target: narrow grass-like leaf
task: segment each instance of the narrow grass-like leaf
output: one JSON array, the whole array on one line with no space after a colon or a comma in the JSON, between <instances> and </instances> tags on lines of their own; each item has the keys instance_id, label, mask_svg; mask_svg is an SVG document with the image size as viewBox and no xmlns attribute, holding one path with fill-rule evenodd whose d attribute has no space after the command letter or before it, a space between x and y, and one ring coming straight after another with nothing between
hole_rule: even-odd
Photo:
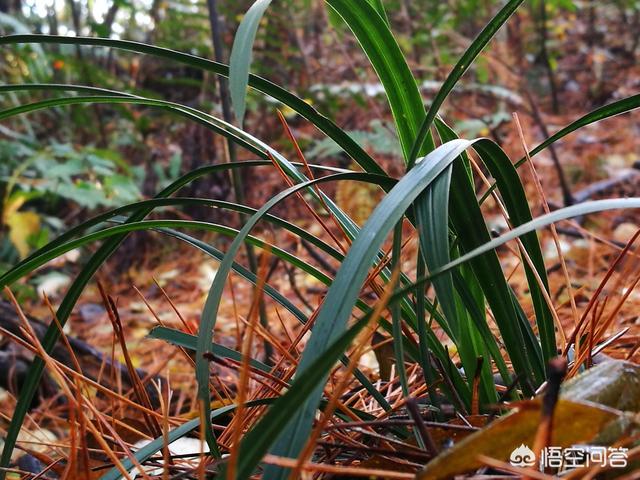
<instances>
[{"instance_id":1,"label":"narrow grass-like leaf","mask_svg":"<svg viewBox=\"0 0 640 480\"><path fill-rule=\"evenodd\" d=\"M171 344L195 351L196 347L197 336L175 329L161 326L156 326L147 335L148 338L163 340ZM220 357L242 362L242 353L214 342L211 347L212 353ZM271 368L257 360L250 358L249 363L252 367L266 372L270 372Z\"/></svg>"},{"instance_id":2,"label":"narrow grass-like leaf","mask_svg":"<svg viewBox=\"0 0 640 480\"><path fill-rule=\"evenodd\" d=\"M224 258L224 253L200 240L178 231L159 227L158 231L172 236L198 249L220 261ZM309 320L302 311L270 285L266 283L263 287L265 293L293 315L303 326ZM383 395L379 392L366 375L356 368L352 374L366 391L387 411L392 408ZM231 269L253 285L258 285L258 278L253 272L234 262ZM302 266L302 270L326 285L330 285L331 279L310 265ZM356 305L365 314L369 313L371 309L363 301L359 300ZM433 333L429 339L431 344L439 342ZM383 327L390 333L393 328L381 321ZM341 361L348 366L348 358L344 355ZM438 352L443 349L440 345L440 350L433 348ZM464 390L461 390L461 395L465 394ZM440 360L445 364L445 359Z\"/></svg>"},{"instance_id":3,"label":"narrow grass-like leaf","mask_svg":"<svg viewBox=\"0 0 640 480\"><path fill-rule=\"evenodd\" d=\"M308 396L310 391L316 390L318 385L325 379L329 372L360 331L368 324L370 315L366 315L351 327L335 337L323 355L315 359L308 369L298 373L286 393L277 399L269 410L260 420L244 437L241 443L238 464L238 479L249 478L262 458L268 451L273 441L288 422L292 413L298 410ZM263 478L275 478L270 476L267 469Z\"/></svg>"},{"instance_id":4,"label":"narrow grass-like leaf","mask_svg":"<svg viewBox=\"0 0 640 480\"><path fill-rule=\"evenodd\" d=\"M242 146L264 158L274 158L290 177L297 182L302 182L308 179L296 169L294 165L276 151L258 139L235 127L213 116L207 114L196 109L169 102L139 97L92 96L90 97L76 97L47 100L17 107L0 112L0 119L48 107L79 103L92 103L96 102L111 103L134 103L155 106L175 112L200 123L217 132L232 139ZM359 230L358 226L334 204L334 202L321 192L310 189L309 193L316 198L321 199L340 223L346 234L353 238ZM390 180L390 183L380 182L383 189L387 190L394 181Z\"/></svg>"},{"instance_id":5,"label":"narrow grass-like leaf","mask_svg":"<svg viewBox=\"0 0 640 480\"><path fill-rule=\"evenodd\" d=\"M220 233L235 234L236 231L228 227L209 223L179 220L150 220L152 221L129 222L122 225L95 232L86 236L52 248L43 256L36 257L29 263L28 268L33 269L35 263L44 264L49 258L55 258L66 252L93 241L113 236L117 236L122 233L138 230L155 229L162 229L168 227L185 227L206 229ZM329 279L314 268L304 262L273 246L268 246L269 250L275 255L281 257L327 284L331 283ZM361 372L355 372L357 378L375 397L380 398L375 388ZM264 292L270 294L287 308L286 299L280 299L279 295L274 295L267 285ZM260 247L265 247L262 242L251 237L246 237L248 241ZM354 173L348 174L346 178L353 178L367 174ZM212 352L215 353L220 350L219 346L212 345ZM300 312L298 316L305 324L306 319ZM222 354L230 354L226 350ZM238 352L231 351L231 355Z\"/></svg>"},{"instance_id":6,"label":"narrow grass-like leaf","mask_svg":"<svg viewBox=\"0 0 640 480\"><path fill-rule=\"evenodd\" d=\"M44 109L66 105L100 103L111 104L133 104L159 107L186 117L191 120L198 122L223 135L231 138L242 147L263 158L268 158L263 150L249 142L246 135L238 135L238 130L223 121L192 108L171 102L134 96L96 96L80 96L49 99L31 103L0 111L0 121L13 116Z\"/></svg>"},{"instance_id":7,"label":"narrow grass-like leaf","mask_svg":"<svg viewBox=\"0 0 640 480\"><path fill-rule=\"evenodd\" d=\"M403 344L403 338L401 308L401 304L394 304L390 309L392 320L392 336L394 356L395 356L396 370L400 383L402 393L405 397L409 395L409 386L405 364L405 358ZM393 241L390 266L392 270L396 270L400 271L402 268L402 243L403 221L401 220L395 225L393 236ZM421 447L424 448L420 436L416 434L416 440Z\"/></svg>"},{"instance_id":8,"label":"narrow grass-like leaf","mask_svg":"<svg viewBox=\"0 0 640 480\"><path fill-rule=\"evenodd\" d=\"M484 295L479 299L477 298L482 291L478 284L477 279L470 281L470 277L474 273L469 269L465 272L463 268L464 276L461 272L453 271L452 274L457 293L466 310L469 320L474 323L475 328L482 338L484 345L494 361L506 385L510 382L511 376L508 370L501 351L497 343L493 333L490 329L486 321L486 315L484 311ZM493 385L493 381L486 379L485 384ZM468 380L470 377L469 372L467 372ZM495 394L495 388L492 393Z\"/></svg>"},{"instance_id":9,"label":"narrow grass-like leaf","mask_svg":"<svg viewBox=\"0 0 640 480\"><path fill-rule=\"evenodd\" d=\"M430 128L439 110L446 98L469 67L500 28L516 10L524 0L510 0L491 20L480 33L465 52L460 58L432 101L428 111L421 124L415 140L412 145L407 160L410 169L423 150L423 143L430 138Z\"/></svg>"},{"instance_id":10,"label":"narrow grass-like leaf","mask_svg":"<svg viewBox=\"0 0 640 480\"><path fill-rule=\"evenodd\" d=\"M383 19L387 25L387 26L391 27L390 26L389 20L383 3L383 0L367 0L377 12Z\"/></svg>"},{"instance_id":11,"label":"narrow grass-like leaf","mask_svg":"<svg viewBox=\"0 0 640 480\"><path fill-rule=\"evenodd\" d=\"M99 240L117 236L124 233L147 230L156 230L163 233L167 233L182 240L194 240L190 237L179 235L168 228L187 228L208 231L230 236L236 235L238 231L229 227L205 222L178 220L148 220L135 222L126 222L121 225L111 227L97 231L52 248L45 253L31 259L18 271L14 271L0 279L0 285L7 285L25 270L30 271L61 255L75 249ZM260 240L254 237L248 236L245 241L255 246L268 249L277 257L326 284L331 282L330 278L322 272L306 262L283 250ZM289 310L304 323L307 317L297 309L292 309L289 301L283 302L284 298L274 290L270 289L267 284L264 291Z\"/></svg>"},{"instance_id":12,"label":"narrow grass-like leaf","mask_svg":"<svg viewBox=\"0 0 640 480\"><path fill-rule=\"evenodd\" d=\"M536 317L542 351L542 364L538 367L542 369L551 359L557 355L556 350L555 328L553 316L545 299L543 289L548 292L549 288L544 260L538 239L534 231L521 237L522 244L527 254L531 259L535 273L527 261L522 261L527 279ZM496 145L483 144L478 146L477 152L496 181L504 205L508 213L511 224L517 226L530 221L532 217L526 198L526 193L514 167L503 150ZM536 274L543 281L541 286L537 280Z\"/></svg>"},{"instance_id":13,"label":"narrow grass-like leaf","mask_svg":"<svg viewBox=\"0 0 640 480\"><path fill-rule=\"evenodd\" d=\"M450 262L449 229L449 194L451 178L451 167L448 167L433 183L432 187L419 196L415 203L417 228L420 241L420 250L423 258L419 258L418 262L424 261L430 270ZM461 342L460 314L451 275L445 274L433 280L434 291L444 314L444 319L437 322L443 330L456 345L465 371L468 379L472 379L477 363L476 359L478 355L470 342ZM490 381L486 377L483 387L490 388ZM490 401L486 396L486 404Z\"/></svg>"},{"instance_id":14,"label":"narrow grass-like leaf","mask_svg":"<svg viewBox=\"0 0 640 480\"><path fill-rule=\"evenodd\" d=\"M449 229L449 194L451 179L451 167L449 167L435 180L432 187L424 192L416 201L415 205L417 221L417 227L421 246L420 250L423 254L424 260L429 270L435 269L450 262ZM460 335L454 298L452 276L446 274L434 280L433 285L440 305L443 311L447 324L442 326L446 333L457 343Z\"/></svg>"},{"instance_id":15,"label":"narrow grass-like leaf","mask_svg":"<svg viewBox=\"0 0 640 480\"><path fill-rule=\"evenodd\" d=\"M148 221L128 222L124 224L96 231L82 237L70 240L50 248L41 254L33 256L21 263L19 267L11 270L0 277L0 286L9 285L26 273L30 272L63 254L90 243L116 235L141 230L172 228L186 228L210 231L229 236L235 236L238 231L233 228L208 222L179 220L146 220ZM330 279L320 271L306 262L285 251L273 245L268 244L255 237L247 236L245 241L260 248L266 248L272 251L274 255L313 276L324 283L330 283Z\"/></svg>"},{"instance_id":16,"label":"narrow grass-like leaf","mask_svg":"<svg viewBox=\"0 0 640 480\"><path fill-rule=\"evenodd\" d=\"M0 286L9 285L23 275L70 251L100 240L125 233L143 230L154 230L171 235L187 242L199 248L220 261L223 257L222 252L180 232L173 231L168 227L181 228L200 229L234 237L238 231L232 228L207 222L178 220L146 220L148 221L130 222L97 231L76 239L72 239L67 242L48 247L44 252L30 257L20 264L19 268L14 268L0 277ZM313 277L326 285L330 285L331 279L322 272L306 262L275 246L267 244L253 236L247 236L245 241L260 248L267 248L272 254ZM305 316L284 297L268 285L265 285L265 292L293 314L304 324L307 320ZM234 264L233 269L254 284L256 280L255 275L249 275L242 267ZM353 172L349 177L356 175L364 175ZM367 310L366 306L362 304L362 309Z\"/></svg>"},{"instance_id":17,"label":"narrow grass-like leaf","mask_svg":"<svg viewBox=\"0 0 640 480\"><path fill-rule=\"evenodd\" d=\"M167 439L163 436L158 437L134 453L136 460L141 464L163 449L166 443L170 444L185 436L200 426L200 417L187 421L182 425L168 432ZM234 411L238 407L235 404L222 407L211 412L211 421ZM115 467L100 477L100 480L119 480L122 476L121 472ZM273 402L274 398L268 398L264 399L259 399L248 402L244 405L244 408L267 405ZM130 471L134 466L130 459L126 458L121 461L123 466L126 470Z\"/></svg>"},{"instance_id":18,"label":"narrow grass-like leaf","mask_svg":"<svg viewBox=\"0 0 640 480\"><path fill-rule=\"evenodd\" d=\"M533 156L539 153L550 145L567 135L587 125L615 116L631 111L640 107L640 94L631 96L596 109L573 122L552 135L529 152L529 156ZM515 166L519 166L526 161L526 156L517 162Z\"/></svg>"},{"instance_id":19,"label":"narrow grass-like leaf","mask_svg":"<svg viewBox=\"0 0 640 480\"><path fill-rule=\"evenodd\" d=\"M322 356L332 340L344 330L363 283L379 249L388 234L402 217L413 202L462 151L474 144L472 141L456 140L443 145L431 153L414 169L406 174L378 205L354 241L339 270L328 292L322 307L316 319L312 333L298 365L298 371L301 376L317 358ZM322 383L309 392L308 398L290 418L287 428L279 437L271 453L295 459L308 435L322 391ZM286 476L286 471L281 468L267 467L265 475L269 478L278 479Z\"/></svg>"},{"instance_id":20,"label":"narrow grass-like leaf","mask_svg":"<svg viewBox=\"0 0 640 480\"><path fill-rule=\"evenodd\" d=\"M369 59L381 82L384 87L394 119L406 163L417 135L419 127L425 116L424 107L417 84L393 35L384 20L369 2L360 0L326 0L327 4L338 13L353 32ZM427 151L431 151L434 145L428 141L432 138L427 135Z\"/></svg>"},{"instance_id":21,"label":"narrow grass-like leaf","mask_svg":"<svg viewBox=\"0 0 640 480\"><path fill-rule=\"evenodd\" d=\"M515 228L488 242L479 247L468 252L439 269L431 273L431 278L435 276L439 275L505 244L509 241L563 220L595 213L618 209L622 210L627 209L636 209L640 208L640 197L629 197L631 198L596 200L582 203L566 207L549 213L536 218Z\"/></svg>"},{"instance_id":22,"label":"narrow grass-like leaf","mask_svg":"<svg viewBox=\"0 0 640 480\"><path fill-rule=\"evenodd\" d=\"M464 303L456 296L459 312L460 334L459 346L463 347L462 349L458 348L462 364L466 374L468 382L471 388L477 388L474 393L480 411L489 411L492 405L494 405L498 398L495 385L493 378L492 366L490 362L491 357L486 346L487 343L480 332L476 327L469 314ZM473 387L476 380L478 383L477 387Z\"/></svg>"},{"instance_id":23,"label":"narrow grass-like leaf","mask_svg":"<svg viewBox=\"0 0 640 480\"><path fill-rule=\"evenodd\" d=\"M231 99L235 114L237 123L242 126L246 107L246 96L249 79L249 74L252 57L253 46L257 32L258 27L263 15L270 4L272 0L256 0L244 16L235 35L230 57L229 66L229 78Z\"/></svg>"},{"instance_id":24,"label":"narrow grass-like leaf","mask_svg":"<svg viewBox=\"0 0 640 480\"><path fill-rule=\"evenodd\" d=\"M82 93L101 95L126 96L132 97L137 96L132 94L115 90L97 87L80 85L62 84L34 83L24 83L22 84L6 84L0 85L0 93L27 91L74 91Z\"/></svg>"},{"instance_id":25,"label":"narrow grass-like leaf","mask_svg":"<svg viewBox=\"0 0 640 480\"><path fill-rule=\"evenodd\" d=\"M598 108L574 121L551 136L529 152L529 156L532 157L545 149L555 142L585 126L591 124L622 114L630 112L640 107L640 93ZM481 204L487 199L497 186L494 183L487 191L480 200ZM515 167L519 167L527 161L526 155L515 163Z\"/></svg>"},{"instance_id":26,"label":"narrow grass-like leaf","mask_svg":"<svg viewBox=\"0 0 640 480\"><path fill-rule=\"evenodd\" d=\"M416 288L414 295L415 296L417 329L416 330L419 341L419 354L418 362L422 368L425 384L433 386L435 383L436 377L432 363L429 345L429 333L433 334L426 319L426 308L425 287L423 283L420 287ZM428 388L428 394L432 405L439 410L435 413L439 421L444 418L440 409L440 401L435 391L435 388ZM423 279L426 275L426 266L423 260L419 247L416 261L417 263L416 274L418 279Z\"/></svg>"},{"instance_id":27,"label":"narrow grass-like leaf","mask_svg":"<svg viewBox=\"0 0 640 480\"><path fill-rule=\"evenodd\" d=\"M220 133L230 132L247 145L256 144L256 151L270 153L292 177L299 181L306 179L286 159L258 140L214 117L190 108L175 104L136 97L119 98L115 96L99 97L106 103L131 102L145 102L159 106L165 106L169 109L174 109ZM70 287L57 312L57 317L63 326L84 287L98 268L115 250L124 237L113 238L96 252ZM8 464L20 427L37 387L45 363L36 358L26 380L8 432L0 462L0 466ZM62 104L90 102L99 100L95 97L84 98L78 101L78 97L47 101L3 111L4 118L35 109ZM357 231L357 226L345 215L325 196L325 203L331 206L333 212L351 234ZM43 345L48 352L53 347L59 335L58 328L50 326L45 337ZM189 173L162 192L158 196L168 195L194 176ZM133 221L143 218L150 210L140 210L130 218ZM208 437L209 445L213 454L217 454L217 446L214 439ZM388 177L380 177L380 183L384 184ZM5 474L0 471L0 479Z\"/></svg>"},{"instance_id":28,"label":"narrow grass-like leaf","mask_svg":"<svg viewBox=\"0 0 640 480\"><path fill-rule=\"evenodd\" d=\"M77 97L73 99L56 99L55 102L60 103L60 102L65 103L81 102L85 101L89 102L98 100L102 100L102 98L98 98L92 97L93 98L82 99L78 100ZM109 97L104 97L104 102L111 102L116 103L121 101L126 103L126 101L131 102L142 101L138 98L131 99L131 98L124 99L120 98L115 98L111 96ZM22 107L18 110L11 111L11 114L15 114L24 112L30 108L35 108L32 106L28 106L26 107ZM208 119L209 117L205 116L200 112L194 111L195 116L201 119ZM83 276L85 281L90 278L90 274ZM91 268L95 268L99 264L97 260ZM381 183L385 182L387 178L383 178ZM181 106L176 106L175 109L181 109ZM104 257L108 256L108 253L103 253ZM290 165L286 165L291 169L293 167L289 164ZM151 99L149 102L150 103L154 102ZM230 127L225 125L225 129ZM294 176L298 172L293 172ZM76 289L76 294L80 291ZM211 450L215 452L215 447ZM8 115L5 111L5 115L8 116ZM354 228L353 225L348 225ZM42 104L37 107L43 106ZM50 104L45 106L51 106ZM230 130L234 130L231 127Z\"/></svg>"}]
</instances>

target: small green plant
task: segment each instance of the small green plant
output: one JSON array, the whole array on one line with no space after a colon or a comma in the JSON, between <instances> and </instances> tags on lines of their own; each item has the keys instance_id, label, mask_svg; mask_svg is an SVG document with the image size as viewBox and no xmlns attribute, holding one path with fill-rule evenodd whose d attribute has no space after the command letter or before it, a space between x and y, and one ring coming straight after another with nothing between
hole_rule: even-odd
<instances>
[{"instance_id":1,"label":"small green plant","mask_svg":"<svg viewBox=\"0 0 640 480\"><path fill-rule=\"evenodd\" d=\"M69 144L54 143L45 146L34 140L2 140L0 144L0 189L4 194L1 200L2 210L2 225L8 232L8 237L22 259L35 247L43 246L50 236L64 230L64 220L56 216L62 205L72 205L91 210L98 208L111 208L141 199L141 195L138 186L145 177L145 171L130 168L115 151L88 147L78 149ZM166 184L177 177L176 167L180 168L178 159L174 160L166 173L160 166L156 166L158 177ZM28 207L35 203L39 205L39 213Z\"/></svg>"},{"instance_id":2,"label":"small green plant","mask_svg":"<svg viewBox=\"0 0 640 480\"><path fill-rule=\"evenodd\" d=\"M469 411L476 398L483 409L498 400L492 371L497 370L507 385L517 378L518 394L529 398L546 379L545 365L557 352L552 306L548 302L548 283L536 230L563 219L609 209L640 207L640 198L586 202L533 219L517 169L526 159L513 163L501 148L489 139L462 140L437 114L445 99L494 35L523 1L511 0L492 19L464 53L426 109L418 85L392 33L381 0L326 0L328 7L350 28L373 65L387 96L405 168L402 178L392 178L350 135L291 92L249 72L253 38L269 1L258 0L245 16L235 42L230 66L160 47L115 39L24 35L0 37L0 44L69 44L79 46L100 46L156 56L230 78L237 119L243 119L247 86L268 95L299 114L325 134L362 168L361 172L330 169L330 174L310 179L302 167L240 128L190 106L111 90L74 85L35 84L3 85L2 93L24 90L43 91L62 95L0 111L0 120L42 109L83 104L132 104L163 109L201 124L230 139L262 160L208 166L189 172L164 188L153 199L124 205L77 226L41 248L0 276L0 287L9 286L44 263L72 249L98 241L103 242L73 282L58 309L56 318L64 325L86 284L130 232L152 229L177 238L221 261L205 304L197 336L160 328L151 335L196 351L196 375L210 455L220 458L223 453L209 422L239 407L233 405L210 411L210 355L240 358L239 353L220 347L212 339L220 301L231 271L256 284L259 277L234 261L244 242L270 250L273 255L330 286L324 301L314 316L313 328L293 378L279 397L253 400L241 408L270 404L268 410L253 424L236 449L235 478L249 478L267 453L294 458L300 455L309 436L317 410L327 405L322 391L331 369L340 361L349 364L345 354L355 337L372 321L392 335L399 377L406 395L405 356L421 366L427 385L438 384L437 390L461 411ZM222 170L261 166L276 162L294 184L256 210L235 203L172 196L195 179ZM305 192L327 208L352 243L346 255L326 241L268 212L295 192ZM361 229L320 189L323 183L349 180L377 184L387 193ZM490 236L474 189L468 154L472 150L495 179L494 190L506 208L512 229L495 240ZM252 229L263 220L297 235L320 253L338 260L341 265L334 279L283 249L251 236ZM212 205L249 215L240 231L207 222L145 219L155 208L168 205ZM495 247L517 238L535 314L535 325L531 325L503 272ZM8 466L16 439L42 374L45 362L36 359L26 380L5 441L0 467ZM640 94L595 110L565 127L528 153L531 157L581 127L640 107ZM421 241L414 272L400 272L397 282L392 280L400 262L403 223L409 223ZM392 290L386 299L390 320L363 302L359 294L372 271L376 272L374 280ZM189 229L213 231L234 237L225 253L183 232ZM129 469L160 451L165 439L161 437L122 461L122 468ZM311 318L267 283L264 292L303 324ZM392 408L363 372L354 369L354 378L385 411ZM431 327L434 320L459 352L460 371ZM169 432L169 441L182 437L200 425L197 418ZM264 479L286 479L290 472L284 467L265 466ZM52 324L42 345L49 352L59 339L59 329ZM495 337L484 313L489 307L500 335ZM389 264L382 244L391 235L393 244ZM103 479L119 479L123 472L116 467L105 474ZM428 389L435 409L440 404L433 388ZM432 285L435 297L427 295L427 285ZM253 359L255 368L269 368ZM474 378L480 382L475 399ZM353 411L365 420L367 413Z\"/></svg>"}]
</instances>

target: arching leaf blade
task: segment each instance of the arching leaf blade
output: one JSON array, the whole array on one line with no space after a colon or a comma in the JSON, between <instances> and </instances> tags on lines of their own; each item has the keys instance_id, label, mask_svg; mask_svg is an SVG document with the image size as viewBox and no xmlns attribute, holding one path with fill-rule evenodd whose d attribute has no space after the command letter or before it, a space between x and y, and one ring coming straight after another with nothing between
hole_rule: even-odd
<instances>
[{"instance_id":1,"label":"arching leaf blade","mask_svg":"<svg viewBox=\"0 0 640 480\"><path fill-rule=\"evenodd\" d=\"M242 125L246 108L246 97L249 80L250 67L252 60L253 46L260 22L266 10L270 4L272 0L256 0L246 13L241 22L235 35L230 57L229 66L229 81L231 100L234 110L237 123Z\"/></svg>"},{"instance_id":2,"label":"arching leaf blade","mask_svg":"<svg viewBox=\"0 0 640 480\"><path fill-rule=\"evenodd\" d=\"M408 160L409 169L412 167L416 159L420 156L425 140L429 142L431 126L437 115L440 108L457 83L481 52L501 27L525 0L510 0L491 20L484 28L460 58L433 99L429 108L419 128L417 135L409 153Z\"/></svg>"},{"instance_id":3,"label":"arching leaf blade","mask_svg":"<svg viewBox=\"0 0 640 480\"><path fill-rule=\"evenodd\" d=\"M354 241L339 270L328 292L298 366L298 372L303 373L315 359L323 355L329 343L344 330L367 274L383 241L414 201L460 153L472 145L473 141L457 140L443 145L431 153L414 169L408 172L384 198L374 211ZM308 436L323 387L319 385L309 395L307 400L289 420L289 424L278 438L270 453L295 459ZM286 469L268 466L264 475L274 479L284 478L287 474Z\"/></svg>"},{"instance_id":4,"label":"arching leaf blade","mask_svg":"<svg viewBox=\"0 0 640 480\"><path fill-rule=\"evenodd\" d=\"M405 161L408 162L409 154L418 132L419 127L425 116L424 105L414 77L408 66L397 42L384 20L369 2L358 0L326 0L327 4L339 14L352 31L365 52L384 87L394 119ZM427 146L426 151L430 151L434 148L427 135Z\"/></svg>"}]
</instances>

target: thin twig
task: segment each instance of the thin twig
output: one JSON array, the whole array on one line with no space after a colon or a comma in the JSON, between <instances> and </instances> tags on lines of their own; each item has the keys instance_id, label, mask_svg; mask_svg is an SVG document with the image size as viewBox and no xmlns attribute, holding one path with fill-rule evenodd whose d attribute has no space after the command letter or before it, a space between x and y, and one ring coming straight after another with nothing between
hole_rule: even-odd
<instances>
[{"instance_id":1,"label":"thin twig","mask_svg":"<svg viewBox=\"0 0 640 480\"><path fill-rule=\"evenodd\" d=\"M425 446L428 453L434 458L438 455L438 449L433 439L422 418L417 402L414 398L407 398L406 403L407 411L411 416L415 423L415 426Z\"/></svg>"}]
</instances>

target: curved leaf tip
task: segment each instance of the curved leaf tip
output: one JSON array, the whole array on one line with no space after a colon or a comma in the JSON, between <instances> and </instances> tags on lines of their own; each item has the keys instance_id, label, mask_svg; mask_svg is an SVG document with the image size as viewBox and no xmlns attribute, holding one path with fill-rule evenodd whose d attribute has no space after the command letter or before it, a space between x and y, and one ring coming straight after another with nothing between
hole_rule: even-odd
<instances>
[{"instance_id":1,"label":"curved leaf tip","mask_svg":"<svg viewBox=\"0 0 640 480\"><path fill-rule=\"evenodd\" d=\"M246 93L249 80L249 70L252 59L252 51L258 27L264 13L270 4L272 0L257 0L246 13L237 31L231 51L229 71L231 100L238 124L242 125L246 107Z\"/></svg>"}]
</instances>

